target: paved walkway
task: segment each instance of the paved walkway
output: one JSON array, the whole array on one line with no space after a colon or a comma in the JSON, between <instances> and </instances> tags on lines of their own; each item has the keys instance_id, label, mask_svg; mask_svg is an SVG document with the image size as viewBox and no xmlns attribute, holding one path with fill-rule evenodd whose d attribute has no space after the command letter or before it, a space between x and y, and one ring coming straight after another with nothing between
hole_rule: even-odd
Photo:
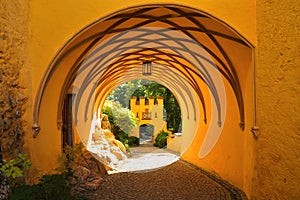
<instances>
[{"instance_id":1,"label":"paved walkway","mask_svg":"<svg viewBox=\"0 0 300 200\"><path fill-rule=\"evenodd\" d=\"M86 195L89 199L118 200L126 199L149 200L163 199L167 200L196 199L204 200L237 199L246 199L245 194L228 183L220 180L200 169L184 161L175 159L173 163L165 167L156 168L151 170L149 169L142 171L114 173L107 176L97 191ZM133 150L133 162L128 161L127 168L134 169L133 167L129 167L131 162L132 166L142 164L136 159L140 156L141 160L153 166L154 157L150 162L145 159L151 148L145 149L142 148ZM161 150L153 152L149 154L158 154L159 158L159 151L163 154L167 152ZM175 158L173 153L173 158Z\"/></svg>"},{"instance_id":2,"label":"paved walkway","mask_svg":"<svg viewBox=\"0 0 300 200\"><path fill-rule=\"evenodd\" d=\"M166 149L160 149L156 147L154 147L152 143L150 144L145 143L147 144L143 144L138 147L132 147L131 150L130 158L125 160L120 161L118 165L119 167L114 172L110 172L108 173L121 172L132 172L150 170L154 170L158 168L164 167L175 162L179 160L179 153L174 152Z\"/></svg>"}]
</instances>

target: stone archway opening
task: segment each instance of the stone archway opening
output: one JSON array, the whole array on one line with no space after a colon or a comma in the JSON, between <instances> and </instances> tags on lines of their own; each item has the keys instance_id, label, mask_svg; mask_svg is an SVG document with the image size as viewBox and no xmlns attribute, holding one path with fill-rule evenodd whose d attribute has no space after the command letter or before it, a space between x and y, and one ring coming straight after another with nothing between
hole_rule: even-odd
<instances>
[{"instance_id":1,"label":"stone archway opening","mask_svg":"<svg viewBox=\"0 0 300 200\"><path fill-rule=\"evenodd\" d=\"M96 128L90 132L89 141L87 145L88 150L99 156L99 159L114 169L114 172L118 171L138 169L143 170L156 168L171 164L173 162L177 161L179 149L175 148L169 149L167 142L168 135L172 133L170 130L177 131L178 127L181 123L180 110L176 98L168 88L156 82L143 79L136 80L123 83L113 89L106 98L103 107L99 108L101 111L100 117L101 121L96 123ZM127 152L114 151L116 148L127 149ZM137 163L140 163L141 158L143 165L137 167ZM172 141L173 147L180 146L180 144L175 145ZM161 139L158 142L156 136ZM175 139L175 134L171 139ZM159 134L163 131L163 135ZM99 138L103 138L101 142ZM126 160L126 152L128 156Z\"/></svg>"},{"instance_id":2,"label":"stone archway opening","mask_svg":"<svg viewBox=\"0 0 300 200\"><path fill-rule=\"evenodd\" d=\"M150 124L144 124L139 126L140 144L151 144L153 143L154 129L154 125Z\"/></svg>"},{"instance_id":3,"label":"stone archway opening","mask_svg":"<svg viewBox=\"0 0 300 200\"><path fill-rule=\"evenodd\" d=\"M45 133L47 129L52 130L49 125L57 125L60 132L63 123L62 112L65 97L70 90L75 96L72 106L74 133L86 145L99 120L104 101L111 90L118 85L128 81L143 77L141 65L144 61L151 62L153 67L152 74L146 78L155 81L167 86L177 96L182 112L182 146L180 152L181 158L212 171L216 171L241 185L246 175L240 169L248 165L247 156L251 149L249 137L245 134L245 130L250 130L253 124L253 87L252 83L253 79L253 47L249 42L229 25L205 12L181 5L166 4L155 4L129 8L112 14L93 23L82 30L71 39L57 54L53 60L42 82L35 101L34 120L35 137L40 129L44 139L48 137ZM45 105L56 108L48 118L49 111Z\"/></svg>"}]
</instances>

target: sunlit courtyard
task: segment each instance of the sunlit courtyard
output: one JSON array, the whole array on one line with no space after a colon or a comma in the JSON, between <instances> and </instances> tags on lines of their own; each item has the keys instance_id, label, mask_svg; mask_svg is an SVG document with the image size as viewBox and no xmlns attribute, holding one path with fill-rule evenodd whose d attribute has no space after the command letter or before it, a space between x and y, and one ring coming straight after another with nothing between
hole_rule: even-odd
<instances>
[{"instance_id":1,"label":"sunlit courtyard","mask_svg":"<svg viewBox=\"0 0 300 200\"><path fill-rule=\"evenodd\" d=\"M123 172L142 172L151 170L155 170L159 168L164 167L173 163L179 160L179 156L178 153L170 151L166 149L160 149L157 147L155 147L151 144L144 144L137 147L132 147L130 150L130 154L129 158L124 160L120 161L117 168L113 171L109 171L108 173Z\"/></svg>"}]
</instances>

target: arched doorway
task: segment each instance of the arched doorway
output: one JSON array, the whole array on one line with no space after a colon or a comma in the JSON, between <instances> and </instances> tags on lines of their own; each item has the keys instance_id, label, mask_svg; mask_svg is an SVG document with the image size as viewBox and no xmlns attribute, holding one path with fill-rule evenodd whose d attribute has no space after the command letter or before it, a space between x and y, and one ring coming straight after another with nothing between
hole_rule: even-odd
<instances>
[{"instance_id":1,"label":"arched doorway","mask_svg":"<svg viewBox=\"0 0 300 200\"><path fill-rule=\"evenodd\" d=\"M154 129L154 125L150 124L142 124L144 125L140 125L139 130L140 140L140 144L152 144L153 140Z\"/></svg>"},{"instance_id":2,"label":"arched doorway","mask_svg":"<svg viewBox=\"0 0 300 200\"><path fill-rule=\"evenodd\" d=\"M62 149L63 149L67 146L68 146L72 147L74 142L73 124L72 119L72 106L74 95L72 94L67 94L67 95L64 101L64 104L62 116L63 121L62 130Z\"/></svg>"}]
</instances>

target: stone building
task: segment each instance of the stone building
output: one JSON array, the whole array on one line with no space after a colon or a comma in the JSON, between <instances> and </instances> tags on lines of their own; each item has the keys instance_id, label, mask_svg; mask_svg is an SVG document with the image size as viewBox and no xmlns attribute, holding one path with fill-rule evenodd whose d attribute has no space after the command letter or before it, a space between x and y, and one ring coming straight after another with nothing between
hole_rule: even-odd
<instances>
[{"instance_id":1,"label":"stone building","mask_svg":"<svg viewBox=\"0 0 300 200\"><path fill-rule=\"evenodd\" d=\"M135 115L139 120L139 126L134 130L133 130L131 135L139 138L143 137L142 133L147 133L147 131L142 129L147 127L148 126L153 127L153 133L149 133L152 138L155 139L158 133L163 130L167 132L167 125L165 120L164 119L164 108L163 97L158 97L156 101L155 101L154 97L149 97L149 99L144 99L146 98L142 96L137 99L134 95L130 100L130 109Z\"/></svg>"},{"instance_id":2,"label":"stone building","mask_svg":"<svg viewBox=\"0 0 300 200\"><path fill-rule=\"evenodd\" d=\"M214 173L243 190L250 199L297 199L300 195L300 123L299 107L300 82L300 45L299 38L300 22L299 18L300 8L300 0L245 0L241 1L233 0L214 1L208 0L167 0L161 1L138 0L124 1L118 0L102 1L98 0L80 1L0 0L0 118L1 152L4 158L13 158L17 152L26 152L35 167L47 173L56 167L56 156L62 152L63 144L71 144L80 141L86 143L108 94L116 87L127 81L143 78L142 69L143 62L152 63L152 72L146 78L157 82L168 87L176 97L181 108L182 118L182 138L181 159Z\"/></svg>"}]
</instances>

